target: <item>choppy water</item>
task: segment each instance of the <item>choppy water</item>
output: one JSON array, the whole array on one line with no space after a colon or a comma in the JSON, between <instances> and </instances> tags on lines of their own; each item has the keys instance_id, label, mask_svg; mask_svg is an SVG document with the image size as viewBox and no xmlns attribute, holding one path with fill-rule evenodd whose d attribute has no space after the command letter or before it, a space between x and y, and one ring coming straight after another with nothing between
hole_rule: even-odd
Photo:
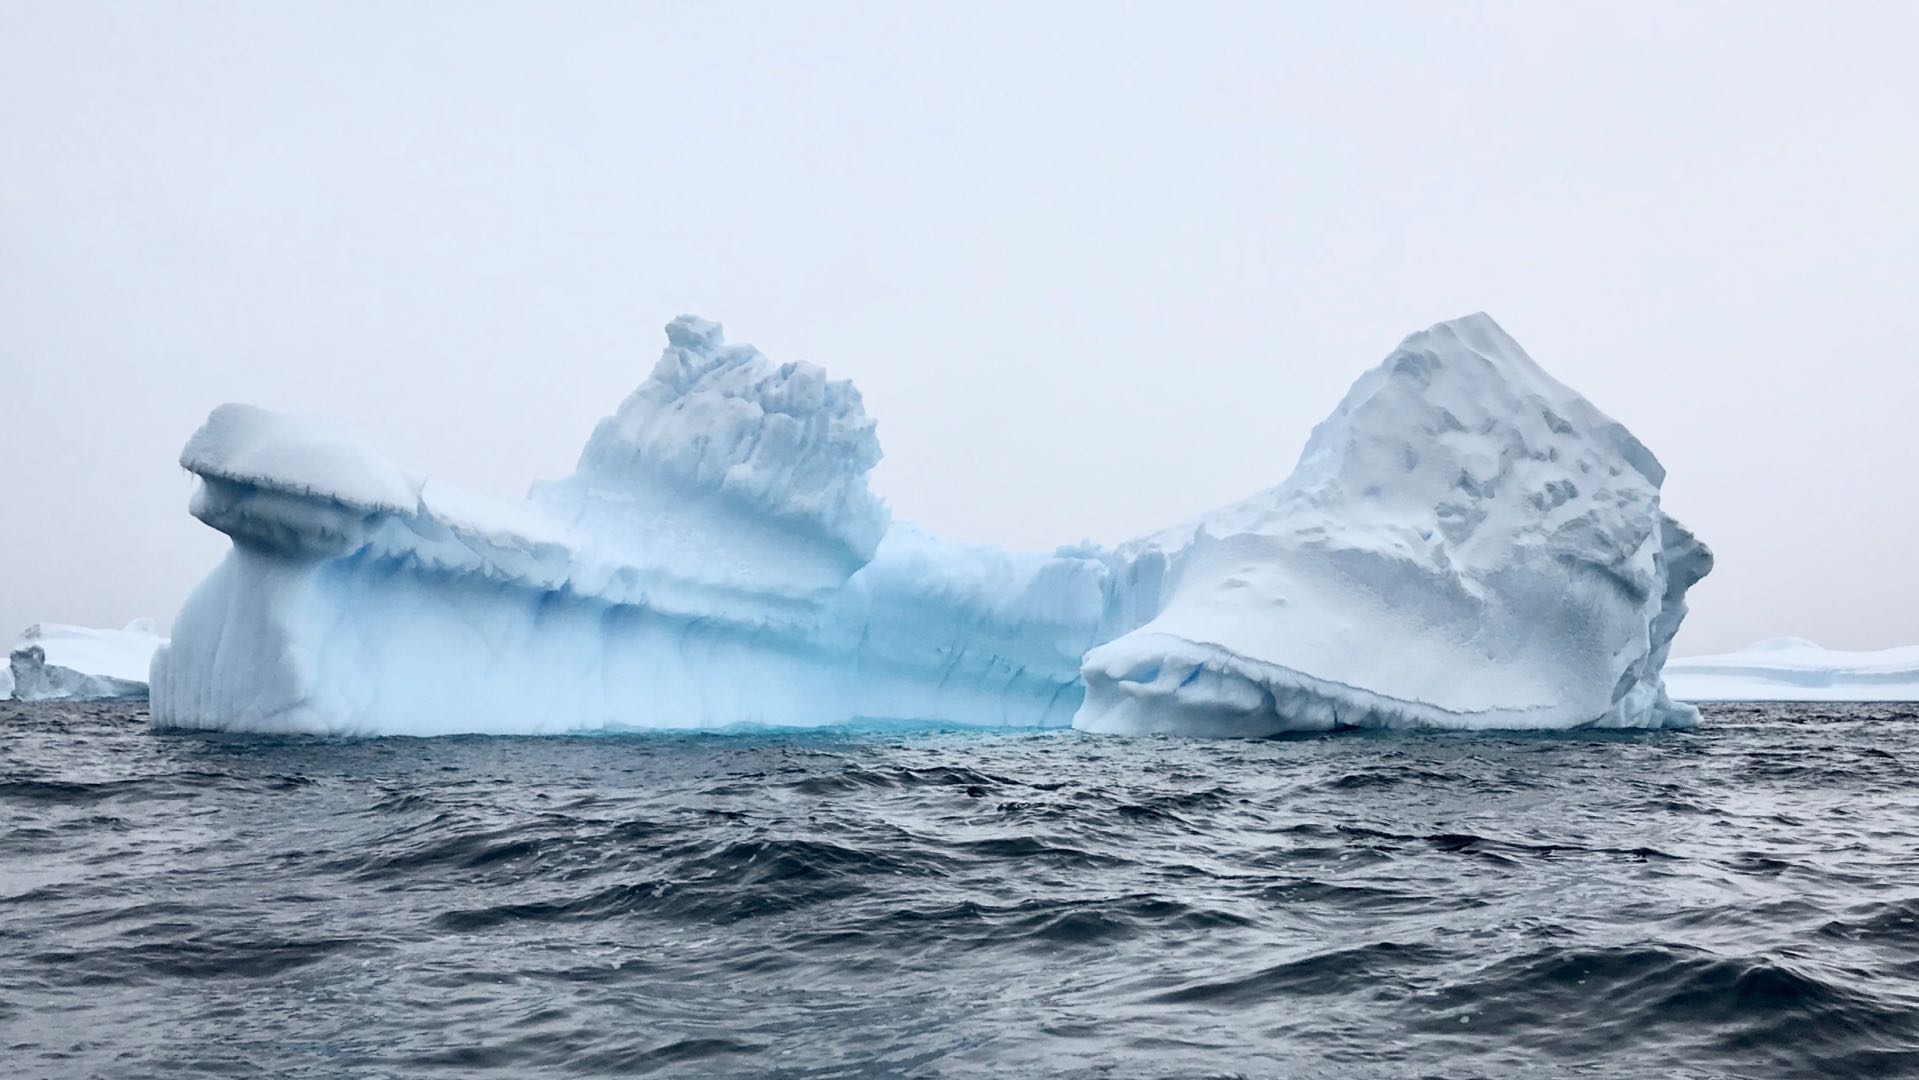
<instances>
[{"instance_id":1,"label":"choppy water","mask_svg":"<svg viewBox=\"0 0 1919 1080\"><path fill-rule=\"evenodd\" d=\"M1347 735L1252 743L964 733L355 741L150 736L138 707L0 704L0 1075L13 1076L425 1076L632 1075L819 1076L1912 1076L1919 1068L1919 712L1903 706L1716 707L1700 732L1623 736Z\"/></svg>"}]
</instances>

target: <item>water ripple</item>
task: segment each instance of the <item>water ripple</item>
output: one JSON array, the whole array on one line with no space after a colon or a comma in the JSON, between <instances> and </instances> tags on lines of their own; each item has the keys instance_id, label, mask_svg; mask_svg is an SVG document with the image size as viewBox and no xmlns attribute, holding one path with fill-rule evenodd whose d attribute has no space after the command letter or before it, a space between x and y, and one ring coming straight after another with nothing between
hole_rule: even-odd
<instances>
[{"instance_id":1,"label":"water ripple","mask_svg":"<svg viewBox=\"0 0 1919 1080\"><path fill-rule=\"evenodd\" d=\"M777 736L388 740L152 736L138 707L0 703L0 1040L8 1075L527 1076L1307 1076L1893 1077L1919 1071L1919 709L1888 705L1720 706L1695 733L1511 735L1363 734L1238 743L872 730Z\"/></svg>"}]
</instances>

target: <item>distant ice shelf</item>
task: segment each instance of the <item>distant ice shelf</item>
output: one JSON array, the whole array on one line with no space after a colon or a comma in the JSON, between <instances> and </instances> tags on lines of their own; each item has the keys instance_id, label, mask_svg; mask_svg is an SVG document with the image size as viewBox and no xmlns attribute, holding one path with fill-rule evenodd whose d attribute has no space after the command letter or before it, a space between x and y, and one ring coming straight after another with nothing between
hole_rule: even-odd
<instances>
[{"instance_id":1,"label":"distant ice shelf","mask_svg":"<svg viewBox=\"0 0 1919 1080\"><path fill-rule=\"evenodd\" d=\"M5 678L0 683L0 696L32 701L44 700L137 699L148 697L148 674L152 657L163 641L157 634L153 620L141 618L119 630L91 628L46 622L30 627L10 651Z\"/></svg>"},{"instance_id":2,"label":"distant ice shelf","mask_svg":"<svg viewBox=\"0 0 1919 1080\"><path fill-rule=\"evenodd\" d=\"M575 471L515 501L464 490L404 469L323 421L223 404L187 443L180 462L201 478L191 512L232 538L234 548L188 601L152 667L155 726L354 735L820 726L860 720L1245 736L1355 726L1521 727L1688 726L1698 714L1666 695L1659 673L1690 587L1710 569L1710 553L1660 508L1661 466L1625 429L1541 370L1488 316L1473 315L1415 334L1361 380L1312 436L1291 478L1240 502L1113 549L1082 543L1039 554L954 542L894 520L866 481L882 452L857 389L807 363L776 363L691 315L674 320L654 372L591 436Z\"/></svg>"},{"instance_id":3,"label":"distant ice shelf","mask_svg":"<svg viewBox=\"0 0 1919 1080\"><path fill-rule=\"evenodd\" d=\"M1919 701L1919 646L1894 647L1875 651L1846 651L1827 649L1807 639L1786 637L1761 640L1730 653L1674 658L1666 667L1668 688L1676 699L1697 702L1770 701Z\"/></svg>"}]
</instances>

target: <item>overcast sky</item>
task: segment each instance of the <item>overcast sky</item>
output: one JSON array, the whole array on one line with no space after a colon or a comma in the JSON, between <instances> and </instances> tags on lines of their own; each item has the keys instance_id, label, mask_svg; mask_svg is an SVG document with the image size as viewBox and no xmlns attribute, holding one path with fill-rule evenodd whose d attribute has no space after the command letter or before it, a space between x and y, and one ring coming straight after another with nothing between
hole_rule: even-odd
<instances>
[{"instance_id":1,"label":"overcast sky","mask_svg":"<svg viewBox=\"0 0 1919 1080\"><path fill-rule=\"evenodd\" d=\"M422 472L505 492L569 471L588 432L651 368L673 314L699 312L778 359L810 359L861 386L887 454L874 479L897 515L961 537L1025 546L1119 540L1276 482L1349 383L1411 330L1477 309L1491 312L1544 366L1631 427L1667 464L1666 506L1716 549L1719 567L1697 590L1679 652L1710 651L1781 633L1852 648L1919 641L1919 118L1917 4L759 4L0 3L0 634L42 619L104 625L172 613L227 544L188 516L178 449L211 407L227 399L331 415Z\"/></svg>"}]
</instances>

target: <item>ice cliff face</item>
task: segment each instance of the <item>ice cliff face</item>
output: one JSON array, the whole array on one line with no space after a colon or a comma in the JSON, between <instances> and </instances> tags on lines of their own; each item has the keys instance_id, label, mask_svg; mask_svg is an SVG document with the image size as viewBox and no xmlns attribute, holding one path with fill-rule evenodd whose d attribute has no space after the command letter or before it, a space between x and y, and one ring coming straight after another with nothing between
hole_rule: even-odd
<instances>
[{"instance_id":1,"label":"ice cliff face","mask_svg":"<svg viewBox=\"0 0 1919 1080\"><path fill-rule=\"evenodd\" d=\"M1243 734L1354 725L1518 726L1680 725L1694 714L1664 697L1658 667L1709 555L1658 508L1659 464L1625 430L1544 374L1484 315L1417 334L1359 384L1313 436L1295 474L1279 487L1116 551L1074 546L1046 556L952 543L891 520L866 480L881 451L856 389L807 364L776 364L699 318L675 319L654 374L594 432L575 472L514 501L463 491L408 472L322 423L222 405L188 443L181 462L204 480L192 512L234 539L234 550L189 601L152 670L156 726L373 734L826 724L869 719L988 725L1076 724L1089 730Z\"/></svg>"},{"instance_id":2,"label":"ice cliff face","mask_svg":"<svg viewBox=\"0 0 1919 1080\"><path fill-rule=\"evenodd\" d=\"M98 629L47 622L30 627L10 651L5 677L0 679L0 696L32 701L54 700L138 699L148 697L148 671L153 653L163 643L151 619L136 619L121 630Z\"/></svg>"},{"instance_id":3,"label":"ice cliff face","mask_svg":"<svg viewBox=\"0 0 1919 1080\"><path fill-rule=\"evenodd\" d=\"M1684 592L1708 571L1711 555L1659 508L1660 464L1630 433L1542 371L1490 318L1477 314L1412 335L1382 365L1363 376L1311 437L1293 474L1284 483L1186 526L1121 548L1122 563L1163 556L1169 567L1156 614L1141 626L1089 652L1084 667L1088 693L1075 725L1088 730L1252 735L1343 726L1562 728L1586 725L1649 727L1690 725L1697 714L1663 694L1658 672L1684 611Z\"/></svg>"}]
</instances>

